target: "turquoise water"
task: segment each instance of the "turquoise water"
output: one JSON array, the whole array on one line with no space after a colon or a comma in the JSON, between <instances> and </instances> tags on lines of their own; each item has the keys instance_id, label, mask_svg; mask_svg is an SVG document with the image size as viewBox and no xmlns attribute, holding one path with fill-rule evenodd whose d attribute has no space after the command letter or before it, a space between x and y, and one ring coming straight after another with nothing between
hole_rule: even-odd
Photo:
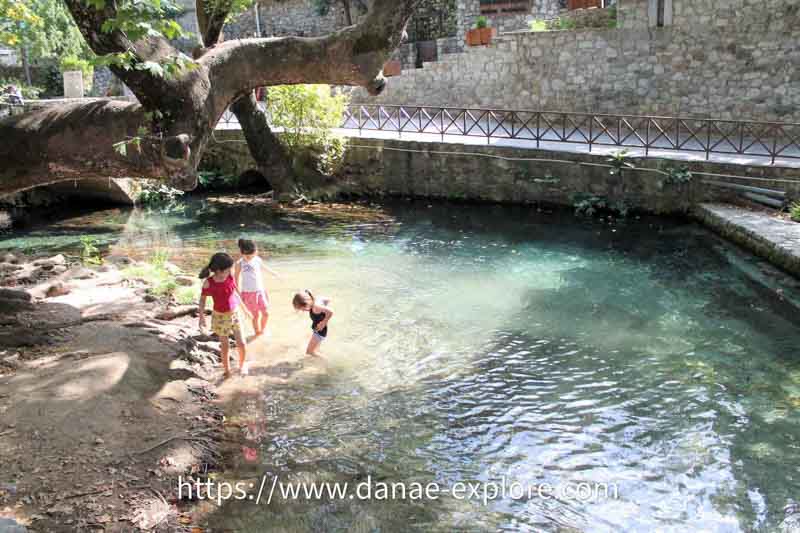
<instances>
[{"instance_id":1,"label":"turquoise water","mask_svg":"<svg viewBox=\"0 0 800 533\"><path fill-rule=\"evenodd\" d=\"M693 224L653 219L618 222L578 220L568 213L541 213L529 208L399 203L368 208L277 212L268 207L231 207L197 201L169 214L109 210L30 227L0 237L0 248L25 248L76 253L78 237L89 232L112 250L143 256L151 249L170 247L173 261L194 269L217 247L233 251L238 235L254 236L284 280L270 283L277 308L272 324L273 340L266 347L276 379L252 401L254 430L248 435L259 459L236 465L237 476L279 475L283 481L365 481L438 483L443 489L461 483L508 481L528 486L578 487L578 483L615 487L616 495L581 501L565 497L499 497L489 501L443 496L433 500L350 500L247 502L225 505L211 516L214 525L236 531L428 530L493 531L771 531L783 518L783 507L800 493L800 361L795 353L800 337L795 309L730 265L731 248ZM291 291L302 285L333 297L335 313L322 367L301 357L309 325L287 309Z\"/></svg>"}]
</instances>

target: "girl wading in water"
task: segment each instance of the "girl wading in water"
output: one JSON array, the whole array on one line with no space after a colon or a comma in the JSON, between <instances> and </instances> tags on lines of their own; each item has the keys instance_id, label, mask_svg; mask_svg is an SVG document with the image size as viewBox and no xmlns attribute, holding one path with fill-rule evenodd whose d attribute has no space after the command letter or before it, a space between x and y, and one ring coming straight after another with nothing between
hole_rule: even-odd
<instances>
[{"instance_id":1,"label":"girl wading in water","mask_svg":"<svg viewBox=\"0 0 800 533\"><path fill-rule=\"evenodd\" d=\"M253 316L253 326L256 336L261 335L265 330L269 316L270 299L263 282L262 268L277 278L278 274L269 268L259 256L255 242L248 239L239 239L238 244L242 256L236 263L234 271L234 278L240 288L244 304Z\"/></svg>"},{"instance_id":2,"label":"girl wading in water","mask_svg":"<svg viewBox=\"0 0 800 533\"><path fill-rule=\"evenodd\" d=\"M309 289L296 293L293 298L293 305L296 310L301 311L308 311L312 322L312 335L309 341L306 352L307 355L320 356L317 350L322 342L326 339L328 331L327 325L330 319L333 315L333 311L329 306L332 299L324 297L315 298Z\"/></svg>"},{"instance_id":3,"label":"girl wading in water","mask_svg":"<svg viewBox=\"0 0 800 533\"><path fill-rule=\"evenodd\" d=\"M217 253L212 256L208 266L201 271L199 277L204 280L199 305L199 326L202 331L205 327L205 306L207 297L212 297L213 305L211 329L219 338L225 379L230 376L229 359L229 337L234 336L239 354L239 367L241 376L246 376L249 371L246 359L246 348L237 314L237 306L242 300L231 272L234 262L231 256L225 253ZM253 320L248 310L243 306L245 313Z\"/></svg>"}]
</instances>

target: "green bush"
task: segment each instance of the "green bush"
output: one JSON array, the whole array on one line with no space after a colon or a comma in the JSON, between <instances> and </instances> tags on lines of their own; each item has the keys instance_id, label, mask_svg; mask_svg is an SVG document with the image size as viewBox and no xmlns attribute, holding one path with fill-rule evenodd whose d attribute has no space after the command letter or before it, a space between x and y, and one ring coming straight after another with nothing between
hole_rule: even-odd
<instances>
[{"instance_id":1,"label":"green bush","mask_svg":"<svg viewBox=\"0 0 800 533\"><path fill-rule=\"evenodd\" d=\"M239 175L225 174L223 171L217 170L198 171L198 187L202 190L210 191L215 190L236 189L239 184Z\"/></svg>"},{"instance_id":2,"label":"green bush","mask_svg":"<svg viewBox=\"0 0 800 533\"><path fill-rule=\"evenodd\" d=\"M549 29L545 20L534 19L529 22L529 27L532 32L536 32L549 31Z\"/></svg>"},{"instance_id":3,"label":"green bush","mask_svg":"<svg viewBox=\"0 0 800 533\"><path fill-rule=\"evenodd\" d=\"M69 55L62 58L60 62L60 66L61 72L76 71L81 71L83 75L84 87L84 92L88 94L92 90L94 70L92 65L89 61L81 59L74 55Z\"/></svg>"},{"instance_id":4,"label":"green bush","mask_svg":"<svg viewBox=\"0 0 800 533\"><path fill-rule=\"evenodd\" d=\"M476 28L480 29L489 27L488 26L488 21L487 17L483 16L479 16L476 20Z\"/></svg>"},{"instance_id":5,"label":"green bush","mask_svg":"<svg viewBox=\"0 0 800 533\"><path fill-rule=\"evenodd\" d=\"M171 187L164 183L146 180L140 186L141 188L136 196L136 203L144 206L157 207L168 206L175 203L179 197L183 195L183 191Z\"/></svg>"},{"instance_id":6,"label":"green bush","mask_svg":"<svg viewBox=\"0 0 800 533\"><path fill-rule=\"evenodd\" d=\"M692 174L687 165L671 166L661 165L660 170L666 175L661 181L661 185L678 185L691 182L692 178Z\"/></svg>"},{"instance_id":7,"label":"green bush","mask_svg":"<svg viewBox=\"0 0 800 533\"><path fill-rule=\"evenodd\" d=\"M574 19L567 17L559 17L557 20L557 25L558 29L563 30L572 30L577 27L577 23Z\"/></svg>"},{"instance_id":8,"label":"green bush","mask_svg":"<svg viewBox=\"0 0 800 533\"><path fill-rule=\"evenodd\" d=\"M316 161L317 170L326 175L333 174L341 162L344 153L345 141L330 130L342 125L348 97L342 94L333 94L329 85L287 85L268 87L268 107L274 125L284 130L280 137L295 165L300 164L310 154Z\"/></svg>"},{"instance_id":9,"label":"green bush","mask_svg":"<svg viewBox=\"0 0 800 533\"><path fill-rule=\"evenodd\" d=\"M790 205L789 210L790 219L796 222L800 222L800 201L796 201Z\"/></svg>"}]
</instances>

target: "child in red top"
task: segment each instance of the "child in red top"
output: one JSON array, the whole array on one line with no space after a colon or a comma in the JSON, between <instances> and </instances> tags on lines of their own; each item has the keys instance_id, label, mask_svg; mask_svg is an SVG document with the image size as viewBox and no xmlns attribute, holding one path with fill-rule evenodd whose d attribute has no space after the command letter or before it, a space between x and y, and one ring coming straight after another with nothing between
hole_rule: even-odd
<instances>
[{"instance_id":1,"label":"child in red top","mask_svg":"<svg viewBox=\"0 0 800 533\"><path fill-rule=\"evenodd\" d=\"M245 377L248 373L248 366L246 362L246 350L241 329L236 312L238 303L241 299L231 272L234 262L230 255L223 253L217 253L212 256L208 266L202 270L199 277L204 280L199 305L199 326L202 331L205 327L205 310L206 298L210 296L213 302L212 321L212 331L219 336L221 352L225 379L230 376L228 353L229 353L229 336L234 335L239 353L239 362L240 374ZM248 311L244 309L245 313L249 315Z\"/></svg>"}]
</instances>

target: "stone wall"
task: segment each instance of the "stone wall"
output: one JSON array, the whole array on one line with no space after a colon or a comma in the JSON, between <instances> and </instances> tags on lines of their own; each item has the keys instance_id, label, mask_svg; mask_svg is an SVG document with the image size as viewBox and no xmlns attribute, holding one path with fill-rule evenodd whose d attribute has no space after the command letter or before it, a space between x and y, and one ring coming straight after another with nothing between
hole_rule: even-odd
<instances>
[{"instance_id":1,"label":"stone wall","mask_svg":"<svg viewBox=\"0 0 800 533\"><path fill-rule=\"evenodd\" d=\"M392 79L380 97L368 97L362 89L354 94L354 102L443 105L519 109L541 109L587 112L681 115L737 119L800 121L800 42L797 31L800 25L796 0L770 0L771 12L765 13L763 0L718 0L715 5L742 4L740 10L720 9L715 14L729 13L729 17L708 26L694 22L687 28L679 26L689 0L674 0L675 25L659 28L561 31L511 34L499 37L490 47L473 47ZM647 7L646 2L627 1L620 4L625 24L638 19L632 6Z\"/></svg>"},{"instance_id":2,"label":"stone wall","mask_svg":"<svg viewBox=\"0 0 800 533\"><path fill-rule=\"evenodd\" d=\"M257 5L262 36L275 36L294 35L311 37L325 34L345 26L345 16L340 3L334 4L326 15L319 15L311 0L258 0ZM224 34L227 39L252 37L257 34L257 27L254 9L252 7L224 27ZM357 8L352 7L353 16L357 16Z\"/></svg>"},{"instance_id":3,"label":"stone wall","mask_svg":"<svg viewBox=\"0 0 800 533\"><path fill-rule=\"evenodd\" d=\"M652 171L664 163L657 159L629 158L637 170L625 170L622 176L609 174L609 169L596 165L607 164L608 151L592 154L441 142L423 142L400 139L374 139L353 137L348 140L343 167L339 175L321 187L333 194L376 196L389 195L530 204L543 203L572 207L576 200L591 195L605 198L611 205L623 203L629 207L660 213L685 212L697 203L707 201L732 201L739 197L732 189L712 187L703 183L703 177L696 174L689 183L671 185L663 183L663 175ZM796 169L694 161L688 164L691 171L760 178L757 186L786 191L790 198L800 197L800 182L786 179L796 175ZM209 143L204 158L237 174L257 167L243 141L242 132L234 130L216 132L215 142ZM753 184L728 177L728 181ZM312 189L320 184L303 184Z\"/></svg>"}]
</instances>

